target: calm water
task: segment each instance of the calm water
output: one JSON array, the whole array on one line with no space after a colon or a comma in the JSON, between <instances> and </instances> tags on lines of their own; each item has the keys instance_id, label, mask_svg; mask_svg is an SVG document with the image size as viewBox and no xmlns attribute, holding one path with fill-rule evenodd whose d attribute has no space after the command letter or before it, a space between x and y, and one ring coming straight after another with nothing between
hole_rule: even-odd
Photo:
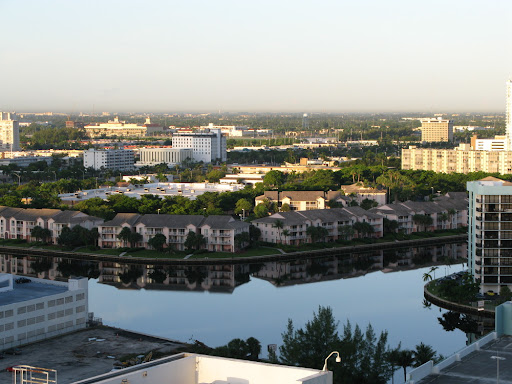
<instances>
[{"instance_id":1,"label":"calm water","mask_svg":"<svg viewBox=\"0 0 512 384\"><path fill-rule=\"evenodd\" d=\"M423 341L445 356L462 348L466 342L466 334L459 330L446 332L437 320L444 312L435 307L425 308L423 304L423 275L433 265L438 265L437 276L460 271L463 266L459 263L447 267L442 264L466 256L465 244L343 255L293 261L217 266L175 266L118 264L120 263L0 255L4 272L54 279L64 279L71 275L89 276L89 310L109 325L184 341L197 339L210 346L224 345L232 339L254 337L262 343L265 357L267 344L281 344L281 333L285 331L288 318L292 318L296 326L303 327L320 305L331 307L341 327L347 320L364 328L370 322L376 331L387 330L389 334L389 344L393 347L401 342L403 348L411 348Z\"/></svg>"},{"instance_id":2,"label":"calm water","mask_svg":"<svg viewBox=\"0 0 512 384\"><path fill-rule=\"evenodd\" d=\"M444 355L451 354L465 345L466 335L460 330L445 332L437 319L445 312L433 306L429 309L423 306L423 275L431 266L414 269L414 265L397 266L378 271L380 263L374 263L369 270L356 273L352 270L350 277L322 281L322 279L334 279L325 268L315 277L307 279L320 281L295 285L292 276L277 279L281 286L276 286L276 279L261 279L254 275L276 274L278 269L286 271L286 267L274 265L268 266L250 276L250 281L237 286L228 293L213 293L209 291L171 290L157 290L154 286L135 289L124 289L99 283L100 279L90 281L89 290L90 309L108 325L159 335L183 341L197 339L212 347L225 344L233 338L255 337L261 341L264 351L266 345L272 343L279 345L289 317L301 328L319 306L330 306L341 325L347 321L365 327L370 322L376 331L388 330L390 346L396 346L400 341L403 348L412 348L420 342L425 342ZM462 270L461 263L449 267L441 266L436 272L438 276ZM430 253L442 254L446 250L440 247ZM128 287L137 286L133 284L120 284Z\"/></svg>"}]
</instances>

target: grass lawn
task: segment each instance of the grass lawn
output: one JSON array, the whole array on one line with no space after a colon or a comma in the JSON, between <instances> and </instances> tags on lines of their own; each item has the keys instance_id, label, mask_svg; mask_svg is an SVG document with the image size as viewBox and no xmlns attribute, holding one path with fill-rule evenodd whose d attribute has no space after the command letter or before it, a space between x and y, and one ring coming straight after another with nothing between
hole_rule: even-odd
<instances>
[{"instance_id":1,"label":"grass lawn","mask_svg":"<svg viewBox=\"0 0 512 384\"><path fill-rule=\"evenodd\" d=\"M277 248L271 248L262 247L256 248L249 249L243 252L238 253L222 252L212 252L199 254L189 257L195 259L210 258L240 258L257 256L272 255L281 254Z\"/></svg>"},{"instance_id":2,"label":"grass lawn","mask_svg":"<svg viewBox=\"0 0 512 384\"><path fill-rule=\"evenodd\" d=\"M170 259L182 259L189 253L185 252L175 252L170 254L167 252L160 252L153 250L141 250L134 252L129 252L123 256L136 258L141 257L147 258Z\"/></svg>"},{"instance_id":3,"label":"grass lawn","mask_svg":"<svg viewBox=\"0 0 512 384\"><path fill-rule=\"evenodd\" d=\"M78 249L74 252L81 253L101 254L106 255L113 255L118 256L123 252L118 249L105 249L91 250L87 248L82 248Z\"/></svg>"},{"instance_id":4,"label":"grass lawn","mask_svg":"<svg viewBox=\"0 0 512 384\"><path fill-rule=\"evenodd\" d=\"M30 248L32 245L26 242L16 242L14 241L12 242L8 240L2 240L1 242L0 240L0 245L10 246L24 248Z\"/></svg>"}]
</instances>

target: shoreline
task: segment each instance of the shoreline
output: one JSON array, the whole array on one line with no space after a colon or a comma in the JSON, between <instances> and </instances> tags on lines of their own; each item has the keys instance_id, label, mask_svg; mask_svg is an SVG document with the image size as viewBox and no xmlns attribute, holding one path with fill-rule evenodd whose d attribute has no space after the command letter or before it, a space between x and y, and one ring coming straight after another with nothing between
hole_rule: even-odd
<instances>
[{"instance_id":1,"label":"shoreline","mask_svg":"<svg viewBox=\"0 0 512 384\"><path fill-rule=\"evenodd\" d=\"M451 244L463 242L467 239L467 234L462 234L458 235L453 235L410 240L405 240L356 245L352 245L314 250L292 252L288 253L280 253L271 255L240 257L210 258L205 253L205 257L200 259L175 259L159 258L137 257L128 257L90 253L82 253L70 251L47 250L43 249L0 245L0 253L16 255L48 257L61 257L79 260L91 260L137 264L180 265L211 265L242 264L275 261L285 261L294 260L302 258L317 258L329 256L339 256L349 253L356 253L377 250L396 249L417 246L421 246L441 244Z\"/></svg>"}]
</instances>

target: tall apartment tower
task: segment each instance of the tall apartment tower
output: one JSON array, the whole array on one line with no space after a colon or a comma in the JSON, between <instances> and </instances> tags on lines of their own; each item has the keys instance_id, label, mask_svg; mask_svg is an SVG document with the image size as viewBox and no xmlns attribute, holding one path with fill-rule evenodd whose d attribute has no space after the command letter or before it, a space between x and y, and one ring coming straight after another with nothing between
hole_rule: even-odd
<instances>
[{"instance_id":1,"label":"tall apartment tower","mask_svg":"<svg viewBox=\"0 0 512 384\"><path fill-rule=\"evenodd\" d=\"M453 120L445 120L441 118L429 118L425 119L420 119L421 123L422 141L429 142L445 142L453 140Z\"/></svg>"},{"instance_id":2,"label":"tall apartment tower","mask_svg":"<svg viewBox=\"0 0 512 384\"><path fill-rule=\"evenodd\" d=\"M498 294L502 286L507 286L512 289L512 183L492 177L487 177L483 179L466 183L469 194L468 227L468 267L475 279L480 285L480 292L484 293L491 290Z\"/></svg>"},{"instance_id":3,"label":"tall apartment tower","mask_svg":"<svg viewBox=\"0 0 512 384\"><path fill-rule=\"evenodd\" d=\"M506 90L507 94L506 105L506 134L508 146L508 150L512 152L512 79L509 79L506 83Z\"/></svg>"},{"instance_id":4,"label":"tall apartment tower","mask_svg":"<svg viewBox=\"0 0 512 384\"><path fill-rule=\"evenodd\" d=\"M4 112L0 112L0 151L20 151L19 138L19 123L17 117L15 113Z\"/></svg>"}]
</instances>

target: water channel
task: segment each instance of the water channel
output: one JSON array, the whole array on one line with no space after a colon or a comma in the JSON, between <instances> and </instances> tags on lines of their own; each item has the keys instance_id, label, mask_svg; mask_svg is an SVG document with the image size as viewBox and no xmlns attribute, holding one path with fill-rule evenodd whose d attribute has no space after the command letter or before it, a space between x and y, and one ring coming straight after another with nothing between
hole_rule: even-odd
<instances>
[{"instance_id":1,"label":"water channel","mask_svg":"<svg viewBox=\"0 0 512 384\"><path fill-rule=\"evenodd\" d=\"M376 331L387 330L389 334L389 344L394 348L400 341L403 348L412 348L421 341L430 345L438 352L446 356L462 348L469 337L455 326L453 331L445 331L438 318L459 316L433 306L425 307L423 300L423 275L434 265L439 267L435 273L439 276L460 271L464 266L461 262L466 256L466 244L447 244L443 245L313 258L252 264L188 266L139 265L124 263L86 261L47 257L0 255L3 272L54 279L64 279L71 275L89 276L89 310L103 320L104 324L184 341L198 340L210 346L220 346L235 338L256 337L261 343L266 357L266 344L279 344L289 318L293 319L295 325L301 327L309 320L320 305L331 307L341 327L347 320L364 328L370 322Z\"/></svg>"}]
</instances>

